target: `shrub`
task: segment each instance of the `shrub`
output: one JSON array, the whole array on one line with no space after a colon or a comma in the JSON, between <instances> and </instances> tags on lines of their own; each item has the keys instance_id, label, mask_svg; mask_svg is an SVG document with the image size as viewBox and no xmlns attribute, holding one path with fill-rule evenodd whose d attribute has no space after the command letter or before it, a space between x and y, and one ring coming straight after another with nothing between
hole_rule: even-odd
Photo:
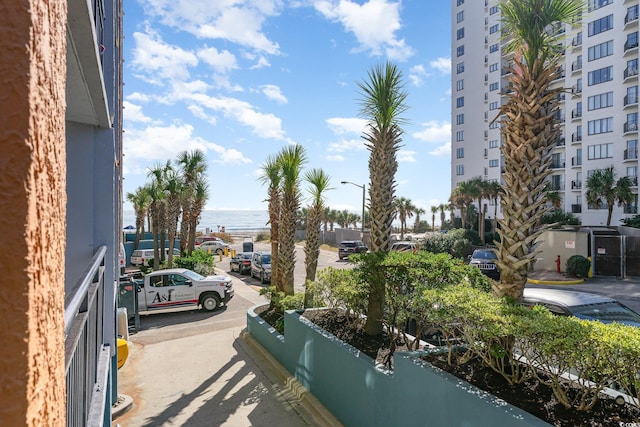
<instances>
[{"instance_id":1,"label":"shrub","mask_svg":"<svg viewBox=\"0 0 640 427\"><path fill-rule=\"evenodd\" d=\"M203 250L194 250L190 256L185 256L174 258L174 264L176 268L185 268L193 271L199 274L206 276L213 274L215 270L215 265L214 256Z\"/></svg>"},{"instance_id":2,"label":"shrub","mask_svg":"<svg viewBox=\"0 0 640 427\"><path fill-rule=\"evenodd\" d=\"M589 260L583 256L579 255L574 255L567 259L566 264L566 274L572 276L582 278L587 277L591 264Z\"/></svg>"},{"instance_id":3,"label":"shrub","mask_svg":"<svg viewBox=\"0 0 640 427\"><path fill-rule=\"evenodd\" d=\"M426 237L423 247L426 251L436 253L447 253L457 258L463 258L472 253L472 246L481 245L481 240L477 232L473 230L463 229L455 229L443 234L432 234Z\"/></svg>"}]
</instances>

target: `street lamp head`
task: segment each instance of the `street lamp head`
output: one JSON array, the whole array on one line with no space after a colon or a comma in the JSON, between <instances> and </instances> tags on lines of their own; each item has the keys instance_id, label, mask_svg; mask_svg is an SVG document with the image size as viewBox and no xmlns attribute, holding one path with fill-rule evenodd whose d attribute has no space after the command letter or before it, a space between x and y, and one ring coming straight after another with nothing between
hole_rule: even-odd
<instances>
[{"instance_id":1,"label":"street lamp head","mask_svg":"<svg viewBox=\"0 0 640 427\"><path fill-rule=\"evenodd\" d=\"M341 181L341 184L346 184L349 182L345 181Z\"/></svg>"}]
</instances>

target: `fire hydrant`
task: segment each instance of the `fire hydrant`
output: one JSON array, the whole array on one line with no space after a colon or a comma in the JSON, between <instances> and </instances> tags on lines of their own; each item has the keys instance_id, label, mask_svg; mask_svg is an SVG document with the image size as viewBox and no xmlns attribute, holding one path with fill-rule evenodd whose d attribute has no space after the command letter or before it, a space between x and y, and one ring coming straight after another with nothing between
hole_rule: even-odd
<instances>
[{"instance_id":1,"label":"fire hydrant","mask_svg":"<svg viewBox=\"0 0 640 427\"><path fill-rule=\"evenodd\" d=\"M561 273L561 260L560 255L558 255L556 260L557 272L560 273Z\"/></svg>"}]
</instances>

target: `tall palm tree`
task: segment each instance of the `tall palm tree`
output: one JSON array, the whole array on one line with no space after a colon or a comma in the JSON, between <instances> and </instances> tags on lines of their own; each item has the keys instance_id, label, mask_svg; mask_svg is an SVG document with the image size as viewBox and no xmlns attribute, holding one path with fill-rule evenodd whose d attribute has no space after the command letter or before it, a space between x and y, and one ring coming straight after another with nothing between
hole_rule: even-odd
<instances>
[{"instance_id":1,"label":"tall palm tree","mask_svg":"<svg viewBox=\"0 0 640 427\"><path fill-rule=\"evenodd\" d=\"M196 182L200 176L205 174L207 169L206 157L203 151L197 149L190 152L186 151L179 153L175 162L179 166L183 183L182 202L182 220L180 226L180 248L182 253L191 253L193 250L193 246L189 246L188 237L190 234L188 218L192 217L191 211L194 199Z\"/></svg>"},{"instance_id":2,"label":"tall palm tree","mask_svg":"<svg viewBox=\"0 0 640 427\"><path fill-rule=\"evenodd\" d=\"M497 213L498 201L502 190L500 184L496 181L489 181L487 184L487 194L489 199L493 202L494 206L494 210L492 222L492 230L495 234L497 227Z\"/></svg>"},{"instance_id":3,"label":"tall palm tree","mask_svg":"<svg viewBox=\"0 0 640 427\"><path fill-rule=\"evenodd\" d=\"M173 250L177 232L177 228L180 216L181 202L183 187L183 183L181 178L173 168L170 168L166 174L165 188L167 208L167 220L168 244L169 252L168 250L167 260L168 268L173 268Z\"/></svg>"},{"instance_id":4,"label":"tall palm tree","mask_svg":"<svg viewBox=\"0 0 640 427\"><path fill-rule=\"evenodd\" d=\"M405 102L407 97L400 68L388 61L385 65L378 64L368 72L368 80L358 84L361 92L361 114L368 122L363 136L366 148L370 151L369 166L370 183L369 187L371 248L373 252L388 251L390 247L394 212L395 186L396 188L395 175L398 167L397 154L401 146L403 130L401 126L404 122L402 115L408 108ZM380 279L370 284L365 332L370 335L378 335L382 333L382 319L384 311L386 284Z\"/></svg>"},{"instance_id":5,"label":"tall palm tree","mask_svg":"<svg viewBox=\"0 0 640 427\"><path fill-rule=\"evenodd\" d=\"M436 214L438 213L439 209L439 207L437 206L431 206L432 218L432 230L435 231L435 222Z\"/></svg>"},{"instance_id":6,"label":"tall palm tree","mask_svg":"<svg viewBox=\"0 0 640 427\"><path fill-rule=\"evenodd\" d=\"M636 198L631 189L632 183L629 177L623 176L616 181L615 171L613 166L606 167L608 168L595 170L588 178L586 183L587 189L586 194L587 202L590 207L600 208L605 203L608 209L607 226L610 226L613 208L616 203L620 206L623 204L629 204Z\"/></svg>"},{"instance_id":7,"label":"tall palm tree","mask_svg":"<svg viewBox=\"0 0 640 427\"><path fill-rule=\"evenodd\" d=\"M187 220L189 222L188 227L189 232L188 237L188 253L190 254L193 252L195 244L196 230L198 224L203 210L209 197L209 185L207 177L202 174L197 176L193 188L193 197L191 207L188 218L186 220L183 213L183 221Z\"/></svg>"},{"instance_id":8,"label":"tall palm tree","mask_svg":"<svg viewBox=\"0 0 640 427\"><path fill-rule=\"evenodd\" d=\"M492 288L497 296L509 296L521 302L529 267L538 254L533 244L544 229L535 226L548 210L545 201L544 190L547 178L550 173L552 143L562 134L556 116L558 109L558 96L564 89L551 87L552 83L561 72L559 62L561 49L558 38L554 33L554 26L574 22L580 18L583 8L583 0L504 0L500 3L503 36L506 42L505 52L514 54L509 81L513 89L506 104L501 107L501 126L502 141L501 152L505 159L504 190L501 201L503 215L499 222L500 241L497 242L501 272L500 281Z\"/></svg>"},{"instance_id":9,"label":"tall palm tree","mask_svg":"<svg viewBox=\"0 0 640 427\"><path fill-rule=\"evenodd\" d=\"M450 197L450 202L452 205L460 210L461 224L462 228L466 228L469 217L470 207L473 201L473 195L471 186L468 181L463 181L458 184L453 190Z\"/></svg>"},{"instance_id":10,"label":"tall palm tree","mask_svg":"<svg viewBox=\"0 0 640 427\"><path fill-rule=\"evenodd\" d=\"M416 207L409 198L401 197L395 199L396 217L400 219L400 225L401 239L404 239L404 235L407 230L407 220L414 216L413 215Z\"/></svg>"},{"instance_id":11,"label":"tall palm tree","mask_svg":"<svg viewBox=\"0 0 640 427\"><path fill-rule=\"evenodd\" d=\"M158 181L155 179L148 183L146 187L150 197L150 204L149 211L151 218L151 231L153 238L154 260L153 269L156 270L159 268L160 252L159 236L160 228L160 213L161 211L160 206L163 204L164 192L162 187Z\"/></svg>"},{"instance_id":12,"label":"tall palm tree","mask_svg":"<svg viewBox=\"0 0 640 427\"><path fill-rule=\"evenodd\" d=\"M158 224L158 235L154 235L154 239L157 238L160 251L159 258L162 263L165 259L165 253L164 249L166 246L167 216L167 196L166 191L167 175L172 168L169 160L164 164L158 163L148 170L147 176L151 177L158 187L159 191L162 191L162 197L156 204L156 212Z\"/></svg>"},{"instance_id":13,"label":"tall palm tree","mask_svg":"<svg viewBox=\"0 0 640 427\"><path fill-rule=\"evenodd\" d=\"M420 226L421 220L420 215L424 214L426 212L424 208L415 207L414 211L416 218L415 217L414 228L414 232L420 232L421 228L421 224Z\"/></svg>"},{"instance_id":14,"label":"tall palm tree","mask_svg":"<svg viewBox=\"0 0 640 427\"><path fill-rule=\"evenodd\" d=\"M134 193L127 193L127 199L132 203L136 218L135 222L136 226L136 231L134 249L138 249L140 239L145 230L144 226L150 203L150 197L149 193L145 187L138 187Z\"/></svg>"},{"instance_id":15,"label":"tall palm tree","mask_svg":"<svg viewBox=\"0 0 640 427\"><path fill-rule=\"evenodd\" d=\"M482 179L483 178L479 176L472 178L469 182L469 188L470 196L476 200L478 204L478 233L480 237L483 244L485 243L484 216L485 214L484 208L482 204L482 200L488 197L487 182Z\"/></svg>"},{"instance_id":16,"label":"tall palm tree","mask_svg":"<svg viewBox=\"0 0 640 427\"><path fill-rule=\"evenodd\" d=\"M281 271L279 259L279 234L280 216L282 201L282 186L281 188L282 174L278 155L270 155L262 166L262 172L259 180L268 186L267 191L267 198L270 228L271 252L271 283L280 292L284 292L281 279Z\"/></svg>"},{"instance_id":17,"label":"tall palm tree","mask_svg":"<svg viewBox=\"0 0 640 427\"><path fill-rule=\"evenodd\" d=\"M306 161L306 154L303 146L299 145L292 145L284 148L280 154L278 164L279 162L282 172L282 201L280 221L279 240L279 264L282 268L282 277L281 278L283 290L286 295L294 295L295 240L296 213L299 209L301 196L300 187L300 175L302 167Z\"/></svg>"},{"instance_id":18,"label":"tall palm tree","mask_svg":"<svg viewBox=\"0 0 640 427\"><path fill-rule=\"evenodd\" d=\"M442 227L445 221L446 217L446 212L450 210L451 210L448 203L442 203L444 204L440 204L437 206L440 212L441 228L442 230Z\"/></svg>"},{"instance_id":19,"label":"tall palm tree","mask_svg":"<svg viewBox=\"0 0 640 427\"><path fill-rule=\"evenodd\" d=\"M306 242L304 250L305 254L305 267L306 273L305 284L315 280L320 249L320 231L323 212L325 208L325 192L329 190L330 180L329 176L321 169L311 169L305 175L305 179L310 185L309 192L311 196L311 205L308 209L307 213ZM309 299L310 295L305 291L305 308L309 305L310 301Z\"/></svg>"}]
</instances>

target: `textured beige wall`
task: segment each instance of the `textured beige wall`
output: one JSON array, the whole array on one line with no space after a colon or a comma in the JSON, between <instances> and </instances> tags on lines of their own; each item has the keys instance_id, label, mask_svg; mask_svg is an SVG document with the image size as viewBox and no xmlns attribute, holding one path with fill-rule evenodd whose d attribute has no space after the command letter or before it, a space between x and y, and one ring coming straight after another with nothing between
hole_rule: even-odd
<instances>
[{"instance_id":1,"label":"textured beige wall","mask_svg":"<svg viewBox=\"0 0 640 427\"><path fill-rule=\"evenodd\" d=\"M64 325L64 271L66 186L64 104L65 100L66 0L12 0L0 2L0 133L0 242L3 249L0 253L0 340L3 350L0 359L0 426L63 426L65 421Z\"/></svg>"}]
</instances>

